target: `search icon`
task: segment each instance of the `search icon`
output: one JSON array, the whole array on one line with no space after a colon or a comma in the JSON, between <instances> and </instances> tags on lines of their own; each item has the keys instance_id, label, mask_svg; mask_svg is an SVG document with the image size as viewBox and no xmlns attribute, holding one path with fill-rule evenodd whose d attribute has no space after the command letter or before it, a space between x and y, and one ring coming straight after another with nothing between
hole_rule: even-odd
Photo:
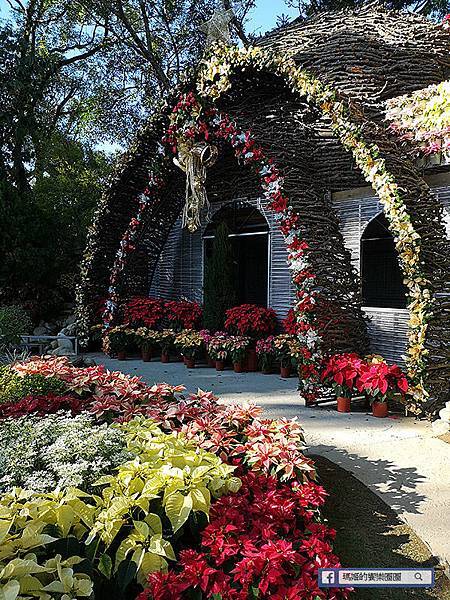
<instances>
[{"instance_id":1,"label":"search icon","mask_svg":"<svg viewBox=\"0 0 450 600\"><path fill-rule=\"evenodd\" d=\"M416 572L415 575L415 579L418 580L423 581L422 574L420 572Z\"/></svg>"}]
</instances>

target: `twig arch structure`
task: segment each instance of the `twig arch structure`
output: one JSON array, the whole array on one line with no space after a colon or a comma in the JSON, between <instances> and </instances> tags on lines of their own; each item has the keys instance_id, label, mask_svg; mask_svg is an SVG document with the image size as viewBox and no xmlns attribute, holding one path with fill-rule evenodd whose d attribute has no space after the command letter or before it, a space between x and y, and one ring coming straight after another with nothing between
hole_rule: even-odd
<instances>
[{"instance_id":1,"label":"twig arch structure","mask_svg":"<svg viewBox=\"0 0 450 600\"><path fill-rule=\"evenodd\" d=\"M278 36L271 44L270 36L262 46L245 49L219 46L201 66L194 82L186 87L238 124L240 132L251 131L252 138L277 165L282 173L289 206L299 217L301 234L308 244L308 256L322 300L314 309L323 352L367 351L367 336L357 275L353 270L330 200L330 192L340 188L354 187L364 179L371 184L382 202L396 245L409 294L410 325L408 359L409 373L415 383L415 397L411 404L412 409L435 411L447 397L450 377L448 310L450 302L450 250L443 223L442 209L414 164L402 155L397 141L387 130L380 117L379 104L335 90L322 76L317 76L296 63L294 51L280 52ZM148 291L148 271L153 272L167 236L183 205L183 177L172 164L172 155L161 143L169 124L174 98L147 125L125 158L122 167L98 211L83 266L79 297L79 310L82 322L89 325L94 298L110 295L111 307L116 305L120 295ZM258 178L244 165L238 166L234 154L222 146L222 160L208 173L208 191L212 200L236 197L236 187L249 197L261 193ZM430 77L436 79L445 75L448 65L438 66L441 55L437 54ZM158 193L147 193L149 178L158 180ZM438 31L439 48L445 48L444 39ZM116 209L115 226L107 228ZM420 19L413 18L414 27L420 28ZM133 172L138 157L139 170Z\"/></svg>"}]
</instances>

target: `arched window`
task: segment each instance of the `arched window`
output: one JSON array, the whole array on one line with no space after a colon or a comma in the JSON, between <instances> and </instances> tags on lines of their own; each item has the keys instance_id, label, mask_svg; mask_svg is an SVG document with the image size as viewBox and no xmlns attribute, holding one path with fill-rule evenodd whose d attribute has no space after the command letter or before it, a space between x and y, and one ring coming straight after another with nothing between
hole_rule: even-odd
<instances>
[{"instance_id":1,"label":"arched window","mask_svg":"<svg viewBox=\"0 0 450 600\"><path fill-rule=\"evenodd\" d=\"M216 228L221 223L225 222L230 232L229 236L233 252L234 273L236 298L239 304L250 303L267 306L268 296L268 267L269 227L265 218L258 209L248 203L239 201L228 204L216 212L212 220L208 225L204 233L204 244L205 262L211 256Z\"/></svg>"},{"instance_id":2,"label":"arched window","mask_svg":"<svg viewBox=\"0 0 450 600\"><path fill-rule=\"evenodd\" d=\"M388 223L384 214L380 214L367 225L361 240L361 264L362 292L364 305L370 307L406 308L407 300L407 290L403 283L403 278L393 237L389 230Z\"/></svg>"}]
</instances>

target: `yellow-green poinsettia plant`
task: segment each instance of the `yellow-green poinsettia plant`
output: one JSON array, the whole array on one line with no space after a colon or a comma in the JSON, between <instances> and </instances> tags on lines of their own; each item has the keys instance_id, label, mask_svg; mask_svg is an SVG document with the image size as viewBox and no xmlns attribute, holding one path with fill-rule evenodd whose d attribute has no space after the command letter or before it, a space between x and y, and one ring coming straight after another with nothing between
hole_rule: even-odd
<instances>
[{"instance_id":1,"label":"yellow-green poinsettia plant","mask_svg":"<svg viewBox=\"0 0 450 600\"><path fill-rule=\"evenodd\" d=\"M149 573L167 568L168 561L177 560L171 543L185 534L183 530L189 520L190 530L207 519L212 497L239 490L240 480L233 476L233 467L225 464L215 455L204 450L178 433L164 434L154 422L142 417L117 426L125 433L128 449L135 457L118 468L116 473L101 478L96 484L99 494L89 494L75 488L40 494L18 488L0 497L0 599L21 600L36 598L43 600L93 597L97 587L102 598L106 593L117 599L130 597L130 587L144 583Z\"/></svg>"}]
</instances>

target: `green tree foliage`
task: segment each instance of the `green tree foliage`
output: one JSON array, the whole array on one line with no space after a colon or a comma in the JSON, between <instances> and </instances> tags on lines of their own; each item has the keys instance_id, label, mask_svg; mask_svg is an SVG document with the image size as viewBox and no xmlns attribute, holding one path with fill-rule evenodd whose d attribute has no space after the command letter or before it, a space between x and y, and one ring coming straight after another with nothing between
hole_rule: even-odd
<instances>
[{"instance_id":1,"label":"green tree foliage","mask_svg":"<svg viewBox=\"0 0 450 600\"><path fill-rule=\"evenodd\" d=\"M86 232L94 209L100 198L105 180L110 170L111 160L102 153L85 148L82 144L66 139L54 133L40 156L40 164L31 190L20 193L8 180L0 181L0 254L0 303L19 302L30 310L35 319L49 317L58 311L62 302L72 300L74 283L77 277L78 265L84 248Z\"/></svg>"},{"instance_id":2,"label":"green tree foliage","mask_svg":"<svg viewBox=\"0 0 450 600\"><path fill-rule=\"evenodd\" d=\"M228 227L225 223L221 223L217 228L213 244L212 254L205 267L204 294L204 323L205 327L213 331L219 330L223 328L225 317L225 311L236 304L235 281L233 262L233 253L229 238L229 231Z\"/></svg>"}]
</instances>

